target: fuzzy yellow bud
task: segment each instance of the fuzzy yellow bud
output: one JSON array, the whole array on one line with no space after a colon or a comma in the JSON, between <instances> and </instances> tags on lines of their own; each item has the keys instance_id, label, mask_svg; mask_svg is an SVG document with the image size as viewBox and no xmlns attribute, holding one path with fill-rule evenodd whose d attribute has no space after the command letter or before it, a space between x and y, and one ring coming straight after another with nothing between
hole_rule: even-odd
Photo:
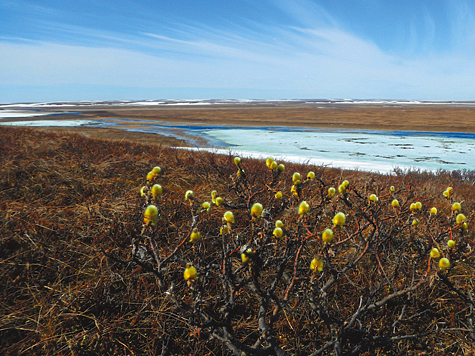
<instances>
[{"instance_id":1,"label":"fuzzy yellow bud","mask_svg":"<svg viewBox=\"0 0 475 356\"><path fill-rule=\"evenodd\" d=\"M447 191L450 196L453 192L453 188L451 187L447 187L446 191Z\"/></svg>"},{"instance_id":2,"label":"fuzzy yellow bud","mask_svg":"<svg viewBox=\"0 0 475 356\"><path fill-rule=\"evenodd\" d=\"M430 215L436 216L438 211L437 212L437 208L436 207L432 207L430 211Z\"/></svg>"},{"instance_id":3,"label":"fuzzy yellow bud","mask_svg":"<svg viewBox=\"0 0 475 356\"><path fill-rule=\"evenodd\" d=\"M468 226L466 222L465 221L462 225L462 230L467 231L468 230Z\"/></svg>"},{"instance_id":4,"label":"fuzzy yellow bud","mask_svg":"<svg viewBox=\"0 0 475 356\"><path fill-rule=\"evenodd\" d=\"M197 272L195 268L195 267L190 264L187 264L184 273L184 278L186 281L191 280L195 280L197 277Z\"/></svg>"},{"instance_id":5,"label":"fuzzy yellow bud","mask_svg":"<svg viewBox=\"0 0 475 356\"><path fill-rule=\"evenodd\" d=\"M340 194L345 194L347 189L346 186L345 186L342 184L341 183L338 187L338 192L339 190Z\"/></svg>"},{"instance_id":6,"label":"fuzzy yellow bud","mask_svg":"<svg viewBox=\"0 0 475 356\"><path fill-rule=\"evenodd\" d=\"M420 224L420 220L418 219L414 219L412 223L412 226L416 227Z\"/></svg>"},{"instance_id":7,"label":"fuzzy yellow bud","mask_svg":"<svg viewBox=\"0 0 475 356\"><path fill-rule=\"evenodd\" d=\"M415 203L415 207L417 210L421 210L422 206L422 203L421 202L417 202Z\"/></svg>"},{"instance_id":8,"label":"fuzzy yellow bud","mask_svg":"<svg viewBox=\"0 0 475 356\"><path fill-rule=\"evenodd\" d=\"M271 157L270 157L266 159L266 164L268 168L271 168L271 166L274 161L275 160Z\"/></svg>"},{"instance_id":9,"label":"fuzzy yellow bud","mask_svg":"<svg viewBox=\"0 0 475 356\"><path fill-rule=\"evenodd\" d=\"M147 175L147 179L148 181L152 181L157 178L161 171L161 168L157 166L158 167L154 167Z\"/></svg>"},{"instance_id":10,"label":"fuzzy yellow bud","mask_svg":"<svg viewBox=\"0 0 475 356\"><path fill-rule=\"evenodd\" d=\"M272 170L276 170L278 166L277 162L275 161L274 161L270 164L269 168Z\"/></svg>"},{"instance_id":11,"label":"fuzzy yellow bud","mask_svg":"<svg viewBox=\"0 0 475 356\"><path fill-rule=\"evenodd\" d=\"M140 192L141 196L145 196L146 195L145 190L145 189L148 187L144 186L140 189Z\"/></svg>"},{"instance_id":12,"label":"fuzzy yellow bud","mask_svg":"<svg viewBox=\"0 0 475 356\"><path fill-rule=\"evenodd\" d=\"M395 191L395 187L393 186L391 186L390 189L391 192L394 192Z\"/></svg>"},{"instance_id":13,"label":"fuzzy yellow bud","mask_svg":"<svg viewBox=\"0 0 475 356\"><path fill-rule=\"evenodd\" d=\"M281 198L282 200L282 193L283 192L279 191L275 194L275 198L280 200Z\"/></svg>"},{"instance_id":14,"label":"fuzzy yellow bud","mask_svg":"<svg viewBox=\"0 0 475 356\"><path fill-rule=\"evenodd\" d=\"M186 201L191 199L194 195L194 192L191 190L187 190L189 191L186 191L185 195L185 199Z\"/></svg>"},{"instance_id":15,"label":"fuzzy yellow bud","mask_svg":"<svg viewBox=\"0 0 475 356\"><path fill-rule=\"evenodd\" d=\"M448 240L447 245L449 248L454 248L456 246L456 242L453 240Z\"/></svg>"},{"instance_id":16,"label":"fuzzy yellow bud","mask_svg":"<svg viewBox=\"0 0 475 356\"><path fill-rule=\"evenodd\" d=\"M391 204L394 209L395 207L395 209L399 207L400 206L398 200L396 199L394 199Z\"/></svg>"},{"instance_id":17,"label":"fuzzy yellow bud","mask_svg":"<svg viewBox=\"0 0 475 356\"><path fill-rule=\"evenodd\" d=\"M250 248L241 254L242 263L244 263L249 262L252 258L254 253L253 252Z\"/></svg>"},{"instance_id":18,"label":"fuzzy yellow bud","mask_svg":"<svg viewBox=\"0 0 475 356\"><path fill-rule=\"evenodd\" d=\"M281 228L283 228L284 225L282 221L281 220L277 220L275 223L275 226Z\"/></svg>"},{"instance_id":19,"label":"fuzzy yellow bud","mask_svg":"<svg viewBox=\"0 0 475 356\"><path fill-rule=\"evenodd\" d=\"M333 239L333 231L330 229L325 229L322 234L322 240L327 244L331 244L331 243Z\"/></svg>"},{"instance_id":20,"label":"fuzzy yellow bud","mask_svg":"<svg viewBox=\"0 0 475 356\"><path fill-rule=\"evenodd\" d=\"M379 201L379 199L375 194L371 194L369 198L369 202L370 201L375 203Z\"/></svg>"},{"instance_id":21,"label":"fuzzy yellow bud","mask_svg":"<svg viewBox=\"0 0 475 356\"><path fill-rule=\"evenodd\" d=\"M410 209L413 213L417 208L416 209L416 204L415 203L411 203L410 208Z\"/></svg>"},{"instance_id":22,"label":"fuzzy yellow bud","mask_svg":"<svg viewBox=\"0 0 475 356\"><path fill-rule=\"evenodd\" d=\"M307 179L312 180L314 180L315 177L315 173L312 171L310 171L307 175Z\"/></svg>"},{"instance_id":23,"label":"fuzzy yellow bud","mask_svg":"<svg viewBox=\"0 0 475 356\"><path fill-rule=\"evenodd\" d=\"M329 197L333 197L334 196L336 191L334 187L330 187L328 190L328 195Z\"/></svg>"},{"instance_id":24,"label":"fuzzy yellow bud","mask_svg":"<svg viewBox=\"0 0 475 356\"><path fill-rule=\"evenodd\" d=\"M349 185L349 181L348 180L345 180L340 184L343 185L346 189Z\"/></svg>"},{"instance_id":25,"label":"fuzzy yellow bud","mask_svg":"<svg viewBox=\"0 0 475 356\"><path fill-rule=\"evenodd\" d=\"M443 194L444 197L449 198L450 197L450 193L448 191L444 191Z\"/></svg>"},{"instance_id":26,"label":"fuzzy yellow bud","mask_svg":"<svg viewBox=\"0 0 475 356\"><path fill-rule=\"evenodd\" d=\"M202 208L204 211L205 209L208 214L210 210L210 204L209 202L205 202L202 204Z\"/></svg>"},{"instance_id":27,"label":"fuzzy yellow bud","mask_svg":"<svg viewBox=\"0 0 475 356\"><path fill-rule=\"evenodd\" d=\"M158 176L161 172L161 168L157 166L153 168L151 172L156 176Z\"/></svg>"},{"instance_id":28,"label":"fuzzy yellow bud","mask_svg":"<svg viewBox=\"0 0 475 356\"><path fill-rule=\"evenodd\" d=\"M285 170L285 166L283 164L279 164L277 167L277 171L281 173L283 173Z\"/></svg>"},{"instance_id":29,"label":"fuzzy yellow bud","mask_svg":"<svg viewBox=\"0 0 475 356\"><path fill-rule=\"evenodd\" d=\"M215 198L216 200L217 195L217 191L215 190L214 189L211 193L211 197L212 197L214 203Z\"/></svg>"},{"instance_id":30,"label":"fuzzy yellow bud","mask_svg":"<svg viewBox=\"0 0 475 356\"><path fill-rule=\"evenodd\" d=\"M215 200L216 207L217 205L218 207L222 205L223 203L223 198L219 197L216 197Z\"/></svg>"},{"instance_id":31,"label":"fuzzy yellow bud","mask_svg":"<svg viewBox=\"0 0 475 356\"><path fill-rule=\"evenodd\" d=\"M445 270L449 268L450 266L450 261L446 258L441 258L439 261L439 267L441 270Z\"/></svg>"},{"instance_id":32,"label":"fuzzy yellow bud","mask_svg":"<svg viewBox=\"0 0 475 356\"><path fill-rule=\"evenodd\" d=\"M146 209L144 213L144 224L150 224L153 226L154 226L158 218L158 210L156 206L154 205L149 205Z\"/></svg>"},{"instance_id":33,"label":"fuzzy yellow bud","mask_svg":"<svg viewBox=\"0 0 475 356\"><path fill-rule=\"evenodd\" d=\"M323 270L323 261L319 258L315 258L311 261L310 268L313 272L314 271L316 270L320 272Z\"/></svg>"},{"instance_id":34,"label":"fuzzy yellow bud","mask_svg":"<svg viewBox=\"0 0 475 356\"><path fill-rule=\"evenodd\" d=\"M262 204L258 203L254 203L251 209L251 216L254 218L260 218L262 214L263 208Z\"/></svg>"},{"instance_id":35,"label":"fuzzy yellow bud","mask_svg":"<svg viewBox=\"0 0 475 356\"><path fill-rule=\"evenodd\" d=\"M458 214L456 218L457 225L458 224L463 224L461 223L465 222L466 218L464 214Z\"/></svg>"},{"instance_id":36,"label":"fuzzy yellow bud","mask_svg":"<svg viewBox=\"0 0 475 356\"><path fill-rule=\"evenodd\" d=\"M281 238L283 235L283 231L280 227L276 227L273 232L273 235L277 238Z\"/></svg>"},{"instance_id":37,"label":"fuzzy yellow bud","mask_svg":"<svg viewBox=\"0 0 475 356\"><path fill-rule=\"evenodd\" d=\"M234 160L235 165L239 167L239 166L241 163L241 158L239 157L235 157Z\"/></svg>"},{"instance_id":38,"label":"fuzzy yellow bud","mask_svg":"<svg viewBox=\"0 0 475 356\"><path fill-rule=\"evenodd\" d=\"M197 228L194 228L193 231L190 236L190 242L194 242L193 243L197 242L201 239L201 235Z\"/></svg>"},{"instance_id":39,"label":"fuzzy yellow bud","mask_svg":"<svg viewBox=\"0 0 475 356\"><path fill-rule=\"evenodd\" d=\"M456 212L460 212L461 210L461 204L457 202L455 202L452 206L452 211Z\"/></svg>"},{"instance_id":40,"label":"fuzzy yellow bud","mask_svg":"<svg viewBox=\"0 0 475 356\"><path fill-rule=\"evenodd\" d=\"M440 257L440 253L438 249L436 248L432 248L431 252L430 253L430 257L433 258L438 258Z\"/></svg>"},{"instance_id":41,"label":"fuzzy yellow bud","mask_svg":"<svg viewBox=\"0 0 475 356\"><path fill-rule=\"evenodd\" d=\"M300 184L301 178L301 177L300 173L296 172L295 172L292 177L292 179L295 185L296 184ZM296 183L297 182L299 183Z\"/></svg>"},{"instance_id":42,"label":"fuzzy yellow bud","mask_svg":"<svg viewBox=\"0 0 475 356\"><path fill-rule=\"evenodd\" d=\"M302 201L299 206L298 210L298 214L300 215L304 215L308 213L310 208L309 204L305 201Z\"/></svg>"},{"instance_id":43,"label":"fuzzy yellow bud","mask_svg":"<svg viewBox=\"0 0 475 356\"><path fill-rule=\"evenodd\" d=\"M160 198L162 194L162 189L161 185L158 184L154 184L151 189L151 193L153 198Z\"/></svg>"},{"instance_id":44,"label":"fuzzy yellow bud","mask_svg":"<svg viewBox=\"0 0 475 356\"><path fill-rule=\"evenodd\" d=\"M336 226L343 226L345 224L346 218L345 214L341 212L340 212L336 214L333 219L333 224Z\"/></svg>"},{"instance_id":45,"label":"fuzzy yellow bud","mask_svg":"<svg viewBox=\"0 0 475 356\"><path fill-rule=\"evenodd\" d=\"M229 223L233 223L235 222L233 213L230 211L226 211L223 216L223 220L224 220Z\"/></svg>"}]
</instances>

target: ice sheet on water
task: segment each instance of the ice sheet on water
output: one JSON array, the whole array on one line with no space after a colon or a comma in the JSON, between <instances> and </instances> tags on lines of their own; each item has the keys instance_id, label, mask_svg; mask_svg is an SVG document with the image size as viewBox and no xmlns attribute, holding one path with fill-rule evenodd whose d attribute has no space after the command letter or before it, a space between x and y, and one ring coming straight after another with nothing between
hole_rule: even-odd
<instances>
[{"instance_id":1,"label":"ice sheet on water","mask_svg":"<svg viewBox=\"0 0 475 356\"><path fill-rule=\"evenodd\" d=\"M54 113L45 112L33 111L17 111L3 110L1 111L0 112L0 119L5 118L17 118L32 117L50 115Z\"/></svg>"},{"instance_id":2,"label":"ice sheet on water","mask_svg":"<svg viewBox=\"0 0 475 356\"><path fill-rule=\"evenodd\" d=\"M0 125L7 126L15 126L36 127L44 126L47 127L71 127L87 125L96 125L98 121L88 120L40 120L38 121L28 121L6 122L0 122Z\"/></svg>"},{"instance_id":3,"label":"ice sheet on water","mask_svg":"<svg viewBox=\"0 0 475 356\"><path fill-rule=\"evenodd\" d=\"M307 161L314 164L324 164L337 167L385 172L390 172L396 167L404 169L415 168L426 170L433 170L444 169L448 170L467 169L471 170L475 169L475 161L472 157L475 153L475 139L446 137L442 135L421 136L409 135L376 134L357 131L285 131L250 129L228 129L226 130L210 130L204 132L208 135L231 144L236 152L259 153L263 156L283 157L287 160L296 161Z\"/></svg>"}]
</instances>

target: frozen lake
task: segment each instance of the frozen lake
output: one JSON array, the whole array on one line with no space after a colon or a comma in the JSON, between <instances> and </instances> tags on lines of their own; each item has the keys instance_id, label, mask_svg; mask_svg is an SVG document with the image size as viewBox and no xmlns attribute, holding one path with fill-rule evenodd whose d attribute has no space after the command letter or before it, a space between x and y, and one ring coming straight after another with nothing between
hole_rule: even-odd
<instances>
[{"instance_id":1,"label":"frozen lake","mask_svg":"<svg viewBox=\"0 0 475 356\"><path fill-rule=\"evenodd\" d=\"M392 171L396 167L404 169L415 168L423 170L434 170L443 169L448 170L475 169L475 134L436 133L394 132L351 130L293 130L289 128L272 129L216 129L204 131L205 134L232 145L231 149L242 155L250 155L273 156L274 158L320 165L363 170L378 171L383 173Z\"/></svg>"}]
</instances>

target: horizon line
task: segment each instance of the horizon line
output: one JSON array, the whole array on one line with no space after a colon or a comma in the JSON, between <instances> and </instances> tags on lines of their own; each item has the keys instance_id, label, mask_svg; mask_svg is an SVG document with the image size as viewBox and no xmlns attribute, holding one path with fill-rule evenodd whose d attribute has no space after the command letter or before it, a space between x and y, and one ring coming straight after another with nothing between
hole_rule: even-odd
<instances>
[{"instance_id":1,"label":"horizon line","mask_svg":"<svg viewBox=\"0 0 475 356\"><path fill-rule=\"evenodd\" d=\"M381 103L386 104L461 104L475 104L475 100L430 100L424 99L420 100L416 99L393 99L373 98L361 99L339 98L295 98L285 99L281 98L267 99L251 98L253 99L243 98L228 98L224 99L220 98L160 98L156 99L122 99L100 100L62 100L40 101L8 102L0 103L0 109L5 106L22 105L75 104L73 105L88 104L139 104L146 105L147 103L154 104L160 104L167 105L167 103L173 103L177 104L182 103L186 104L195 103L249 103L284 102L307 103L331 103L348 104L355 103L362 104L366 103L371 104L377 104Z\"/></svg>"}]
</instances>

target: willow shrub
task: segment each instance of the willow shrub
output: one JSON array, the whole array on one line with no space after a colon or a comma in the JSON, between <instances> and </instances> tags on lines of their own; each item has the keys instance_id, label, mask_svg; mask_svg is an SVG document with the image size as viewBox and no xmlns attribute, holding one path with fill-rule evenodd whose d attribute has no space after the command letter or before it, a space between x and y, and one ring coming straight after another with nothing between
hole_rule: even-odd
<instances>
[{"instance_id":1,"label":"willow shrub","mask_svg":"<svg viewBox=\"0 0 475 356\"><path fill-rule=\"evenodd\" d=\"M233 355L350 354L385 352L401 353L423 349L454 351L470 349L473 344L472 252L473 236L470 227L474 208L464 203L464 197L453 187L437 191L432 187L416 190L411 182L394 179L397 185L389 185L390 177L364 180L337 175L324 168L317 168L315 172L290 172L270 158L260 163L264 169L237 157L231 160L238 167L236 173L226 176L227 190L219 191L207 184L198 187L198 191L189 190L177 201L167 184L163 184L163 196L152 195L153 187L161 183L162 176L147 174L148 179L140 190L142 197L143 224L140 232L132 241L129 258L121 260L108 253L116 261L128 266L139 265L146 274L152 274L161 294L160 305L165 305L178 324L187 331L186 336L164 336L175 340L171 353L180 353L179 345L220 343ZM179 178L169 171L167 181ZM149 209L154 211L154 218L150 218Z\"/></svg>"}]
</instances>

